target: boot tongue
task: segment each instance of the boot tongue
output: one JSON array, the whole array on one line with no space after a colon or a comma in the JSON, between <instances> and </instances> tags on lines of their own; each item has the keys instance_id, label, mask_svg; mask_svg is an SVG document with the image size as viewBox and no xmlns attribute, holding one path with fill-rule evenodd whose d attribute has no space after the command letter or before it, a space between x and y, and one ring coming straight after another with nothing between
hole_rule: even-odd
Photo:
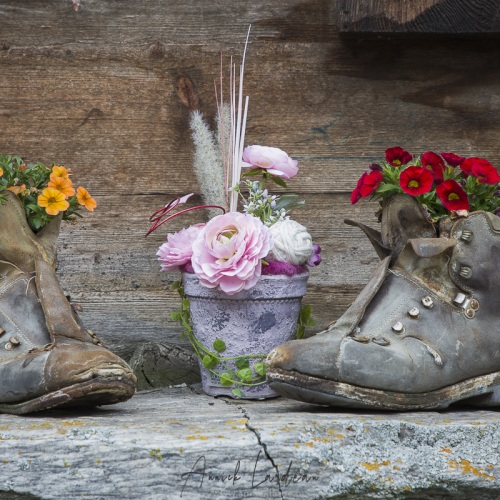
<instances>
[{"instance_id":1,"label":"boot tongue","mask_svg":"<svg viewBox=\"0 0 500 500\"><path fill-rule=\"evenodd\" d=\"M451 302L461 290L457 286L450 278L448 270L448 265L453 248L457 245L458 240L454 238L442 238L421 238L409 240L407 244L399 256L394 267L395 272L400 271L421 282L423 286L427 287L447 302Z\"/></svg>"},{"instance_id":2,"label":"boot tongue","mask_svg":"<svg viewBox=\"0 0 500 500\"><path fill-rule=\"evenodd\" d=\"M435 238L437 235L436 230L431 221L427 219L426 215L422 206L416 199L408 195L398 194L384 200L381 219L381 234L383 245L391 250L393 256L392 261L395 261L405 246L408 240L420 238Z\"/></svg>"},{"instance_id":3,"label":"boot tongue","mask_svg":"<svg viewBox=\"0 0 500 500\"><path fill-rule=\"evenodd\" d=\"M59 214L40 230L37 235L38 240L42 245L46 252L50 263L54 264L56 259L57 249L57 240L59 235L62 218L62 211Z\"/></svg>"},{"instance_id":4,"label":"boot tongue","mask_svg":"<svg viewBox=\"0 0 500 500\"><path fill-rule=\"evenodd\" d=\"M411 246L415 254L420 257L427 258L437 256L445 252L449 249L455 247L459 240L454 239L440 238L420 238L418 239L412 239L408 242Z\"/></svg>"}]
</instances>

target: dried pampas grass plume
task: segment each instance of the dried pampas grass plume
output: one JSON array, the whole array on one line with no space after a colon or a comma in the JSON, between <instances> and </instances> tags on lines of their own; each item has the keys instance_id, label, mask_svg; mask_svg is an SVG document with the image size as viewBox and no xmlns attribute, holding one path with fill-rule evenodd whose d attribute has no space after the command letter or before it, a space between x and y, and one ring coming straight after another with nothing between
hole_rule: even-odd
<instances>
[{"instance_id":1,"label":"dried pampas grass plume","mask_svg":"<svg viewBox=\"0 0 500 500\"><path fill-rule=\"evenodd\" d=\"M190 124L194 146L194 168L202 196L206 205L217 205L223 207L227 207L227 202L224 173L219 147L216 143L214 135L205 121L200 111L196 110L191 112L190 119ZM217 211L209 211L210 217L220 213Z\"/></svg>"}]
</instances>

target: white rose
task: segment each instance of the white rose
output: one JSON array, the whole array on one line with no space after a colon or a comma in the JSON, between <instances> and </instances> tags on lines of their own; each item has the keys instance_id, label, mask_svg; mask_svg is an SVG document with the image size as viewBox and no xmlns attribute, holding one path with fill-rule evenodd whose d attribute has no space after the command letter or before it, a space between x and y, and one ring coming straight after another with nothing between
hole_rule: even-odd
<instances>
[{"instance_id":1,"label":"white rose","mask_svg":"<svg viewBox=\"0 0 500 500\"><path fill-rule=\"evenodd\" d=\"M279 221L270 226L274 244L272 254L277 261L284 262L295 265L305 265L313 252L313 246L312 237L304 226L288 218L287 220Z\"/></svg>"}]
</instances>

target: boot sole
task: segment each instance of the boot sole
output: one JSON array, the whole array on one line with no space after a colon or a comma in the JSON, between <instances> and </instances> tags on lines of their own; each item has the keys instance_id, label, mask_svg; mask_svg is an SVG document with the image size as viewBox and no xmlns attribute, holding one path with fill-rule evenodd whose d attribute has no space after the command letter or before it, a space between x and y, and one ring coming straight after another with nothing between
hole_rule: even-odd
<instances>
[{"instance_id":1,"label":"boot sole","mask_svg":"<svg viewBox=\"0 0 500 500\"><path fill-rule=\"evenodd\" d=\"M7 404L0 404L0 413L6 413L18 415L22 415L63 406L65 407L74 406L95 406L113 404L125 401L132 397L135 392L135 383L122 377L107 377L105 378L97 378L84 382L78 383L27 401L19 403Z\"/></svg>"},{"instance_id":2,"label":"boot sole","mask_svg":"<svg viewBox=\"0 0 500 500\"><path fill-rule=\"evenodd\" d=\"M274 368L267 371L267 378L272 389L284 396L312 404L361 409L394 410L398 411L417 410L444 409L453 404L458 403L480 407L489 407L500 406L500 372L485 375L469 379L437 390L424 393L400 393L366 388L344 383L317 378L295 372L289 372Z\"/></svg>"}]
</instances>

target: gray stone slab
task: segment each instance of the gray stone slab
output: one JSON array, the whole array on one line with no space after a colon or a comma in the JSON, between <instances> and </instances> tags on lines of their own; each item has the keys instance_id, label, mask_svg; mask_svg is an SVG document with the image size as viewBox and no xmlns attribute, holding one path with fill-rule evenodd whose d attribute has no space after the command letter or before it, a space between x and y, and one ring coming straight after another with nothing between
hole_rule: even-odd
<instances>
[{"instance_id":1,"label":"gray stone slab","mask_svg":"<svg viewBox=\"0 0 500 500\"><path fill-rule=\"evenodd\" d=\"M232 498L307 499L319 498L366 499L410 498L415 499L491 499L500 497L500 426L497 412L465 409L441 412L395 413L339 412L282 399L262 401L244 401L216 399L200 394L198 388L179 387L139 393L127 403L90 410L72 410L48 412L30 417L0 415L0 499L40 498L47 499L97 498L146 499L228 499Z\"/></svg>"}]
</instances>

